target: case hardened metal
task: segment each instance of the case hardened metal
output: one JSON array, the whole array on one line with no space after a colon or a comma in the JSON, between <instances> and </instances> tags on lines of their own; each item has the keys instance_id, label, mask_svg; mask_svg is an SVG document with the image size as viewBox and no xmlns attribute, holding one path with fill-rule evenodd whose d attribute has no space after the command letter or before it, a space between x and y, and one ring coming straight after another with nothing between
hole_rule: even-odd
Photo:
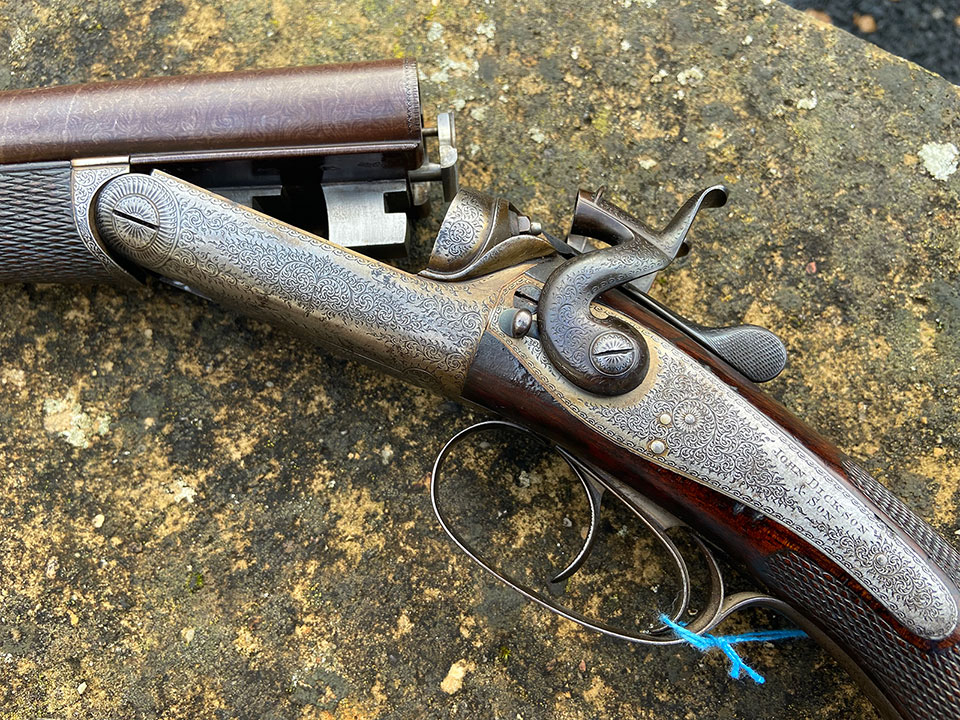
<instances>
[{"instance_id":1,"label":"case hardened metal","mask_svg":"<svg viewBox=\"0 0 960 720\"><path fill-rule=\"evenodd\" d=\"M957 626L959 607L938 574L840 481L825 464L723 382L717 376L656 335L619 314L600 306L593 306L594 314L615 314L643 335L651 357L646 379L636 390L612 398L583 392L556 369L537 340L529 336L514 338L503 332L496 320L489 328L554 398L593 430L651 462L667 467L749 506L806 538L856 579L903 624L922 637L935 640L948 636ZM501 307L496 314L511 311Z\"/></svg>"}]
</instances>

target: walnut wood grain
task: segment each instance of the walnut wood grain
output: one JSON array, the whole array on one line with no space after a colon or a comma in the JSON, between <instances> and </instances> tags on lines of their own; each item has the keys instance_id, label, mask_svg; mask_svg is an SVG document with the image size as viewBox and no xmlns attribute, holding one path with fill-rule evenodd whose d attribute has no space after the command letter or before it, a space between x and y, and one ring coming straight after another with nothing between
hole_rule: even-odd
<instances>
[{"instance_id":1,"label":"walnut wood grain","mask_svg":"<svg viewBox=\"0 0 960 720\"><path fill-rule=\"evenodd\" d=\"M421 110L416 64L412 59L132 80L105 83L0 92L0 163L65 160L96 156L329 145L354 145L370 143L421 142Z\"/></svg>"}]
</instances>

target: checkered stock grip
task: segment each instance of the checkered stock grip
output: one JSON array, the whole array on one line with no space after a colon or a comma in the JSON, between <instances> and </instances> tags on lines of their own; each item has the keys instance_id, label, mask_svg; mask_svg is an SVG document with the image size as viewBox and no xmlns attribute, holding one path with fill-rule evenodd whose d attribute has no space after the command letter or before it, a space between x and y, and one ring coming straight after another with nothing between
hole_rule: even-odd
<instances>
[{"instance_id":1,"label":"checkered stock grip","mask_svg":"<svg viewBox=\"0 0 960 720\"><path fill-rule=\"evenodd\" d=\"M69 161L15 165L0 165L0 283L48 282L53 283L115 283L115 278L87 248L78 233L75 220L71 185L72 169Z\"/></svg>"},{"instance_id":2,"label":"checkered stock grip","mask_svg":"<svg viewBox=\"0 0 960 720\"><path fill-rule=\"evenodd\" d=\"M871 606L869 599L855 589L837 573L792 550L784 549L771 556L767 565L768 579L799 612L830 634L847 655L865 672L889 705L877 704L883 718L935 720L956 720L960 715L960 646L957 642L957 633L941 642L926 641L911 634ZM842 465L851 483L882 511L904 534L914 541L954 587L960 587L960 554L902 502L853 461L845 460Z\"/></svg>"}]
</instances>

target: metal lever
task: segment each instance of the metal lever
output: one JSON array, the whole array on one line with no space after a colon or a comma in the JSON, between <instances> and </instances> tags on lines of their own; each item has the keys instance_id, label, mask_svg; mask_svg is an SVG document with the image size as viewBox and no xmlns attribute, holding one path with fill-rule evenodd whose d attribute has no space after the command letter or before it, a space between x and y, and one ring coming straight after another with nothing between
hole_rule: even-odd
<instances>
[{"instance_id":1,"label":"metal lever","mask_svg":"<svg viewBox=\"0 0 960 720\"><path fill-rule=\"evenodd\" d=\"M684 318L646 294L651 286L656 273L623 284L619 289L645 308L673 325L722 359L753 382L767 382L780 374L786 365L787 351L782 341L772 332L759 326L747 324L720 328L704 326ZM723 192L724 201L727 193L722 186L714 186L689 199L662 233L657 233L636 218L603 198L600 191L592 197L582 192L578 197L572 229L566 244L579 253L593 252L587 242L587 236L609 243L618 243L634 235L641 235L670 257L675 257L684 245L684 240L699 207L704 205L710 193ZM719 201L719 196L712 201Z\"/></svg>"},{"instance_id":2,"label":"metal lever","mask_svg":"<svg viewBox=\"0 0 960 720\"><path fill-rule=\"evenodd\" d=\"M714 186L703 190L685 203L662 232L656 233L632 216L604 199L602 187L595 195L583 190L579 191L571 232L610 243L609 247L572 258L553 271L544 285L538 309L538 322L542 345L550 360L567 379L586 391L602 395L618 395L631 391L643 381L649 360L646 344L641 334L616 316L596 318L590 309L591 304L598 295L629 282L654 274L669 264L680 247L701 207L718 207L725 203L728 194L723 186Z\"/></svg>"},{"instance_id":3,"label":"metal lever","mask_svg":"<svg viewBox=\"0 0 960 720\"><path fill-rule=\"evenodd\" d=\"M787 350L782 340L770 330L756 325L746 324L718 328L701 325L684 318L644 293L635 291L631 283L621 289L638 303L687 334L702 346L711 351L754 383L766 382L773 379L783 371L787 361Z\"/></svg>"}]
</instances>

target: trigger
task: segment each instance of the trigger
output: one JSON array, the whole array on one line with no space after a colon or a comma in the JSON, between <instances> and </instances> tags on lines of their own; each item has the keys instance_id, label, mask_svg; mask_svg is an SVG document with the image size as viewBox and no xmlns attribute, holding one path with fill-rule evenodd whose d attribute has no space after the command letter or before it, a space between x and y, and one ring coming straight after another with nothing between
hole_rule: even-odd
<instances>
[{"instance_id":1,"label":"trigger","mask_svg":"<svg viewBox=\"0 0 960 720\"><path fill-rule=\"evenodd\" d=\"M587 559L595 544L599 522L599 512L605 487L594 479L588 469L575 458L559 448L557 449L571 467L583 486L587 497L590 515L590 524L583 544L574 559L562 570L553 577L549 582L556 584L566 581L576 573Z\"/></svg>"}]
</instances>

